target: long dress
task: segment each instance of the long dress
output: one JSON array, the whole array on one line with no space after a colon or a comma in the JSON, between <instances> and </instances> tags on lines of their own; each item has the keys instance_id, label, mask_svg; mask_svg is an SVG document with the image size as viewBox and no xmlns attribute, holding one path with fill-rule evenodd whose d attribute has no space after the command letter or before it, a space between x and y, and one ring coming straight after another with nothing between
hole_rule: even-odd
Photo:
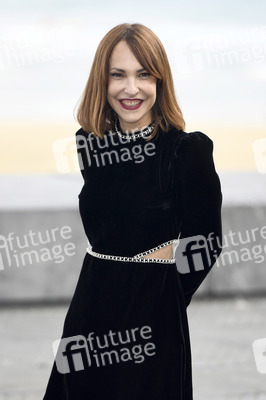
<instances>
[{"instance_id":1,"label":"long dress","mask_svg":"<svg viewBox=\"0 0 266 400\"><path fill-rule=\"evenodd\" d=\"M65 319L62 336L43 400L189 400L193 398L190 342L186 308L190 303L193 295L211 269L221 250L221 209L222 197L219 177L216 172L212 156L213 144L210 138L202 132L188 133L172 128L167 132L159 131L157 135L148 142L142 137L132 140L126 140L111 132L107 132L102 140L80 128L76 133L79 162L84 184L79 195L79 208L85 232L94 255L86 251L77 285ZM159 248L161 244L172 243L179 237L180 243L175 249L175 262L143 262L131 258L127 261L97 257L95 253L124 257L133 257L150 249ZM189 237L195 241L189 258L196 260L192 269L191 263L184 263ZM205 263L199 257L206 253ZM195 238L204 239L197 242Z\"/></svg>"}]
</instances>

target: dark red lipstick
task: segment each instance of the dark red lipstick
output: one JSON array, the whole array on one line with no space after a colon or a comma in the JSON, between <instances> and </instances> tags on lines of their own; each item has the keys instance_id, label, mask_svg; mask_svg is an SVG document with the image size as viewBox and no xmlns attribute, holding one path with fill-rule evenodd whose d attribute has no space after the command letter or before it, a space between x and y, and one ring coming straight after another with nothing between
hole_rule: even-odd
<instances>
[{"instance_id":1,"label":"dark red lipstick","mask_svg":"<svg viewBox=\"0 0 266 400\"><path fill-rule=\"evenodd\" d=\"M135 110L141 107L143 100L139 99L122 99L118 101L120 102L120 104L124 109L129 110Z\"/></svg>"}]
</instances>

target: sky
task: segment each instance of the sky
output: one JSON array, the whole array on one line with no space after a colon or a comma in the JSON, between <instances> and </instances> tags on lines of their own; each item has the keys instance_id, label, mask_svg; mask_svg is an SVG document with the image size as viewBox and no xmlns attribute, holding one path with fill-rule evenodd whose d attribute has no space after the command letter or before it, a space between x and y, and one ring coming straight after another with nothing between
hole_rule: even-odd
<instances>
[{"instance_id":1,"label":"sky","mask_svg":"<svg viewBox=\"0 0 266 400\"><path fill-rule=\"evenodd\" d=\"M158 2L137 0L131 3L120 1L16 1L12 0L1 5L0 30L0 104L0 156L1 162L0 173L59 173L52 149L55 140L72 136L79 128L73 114L86 83L97 46L104 35L115 25L125 22L137 22L145 24L155 32L162 42L168 55L174 79L176 94L185 118L187 131L201 130L213 139L215 148L215 160L219 170L234 170L257 169L252 145L254 141L266 137L266 89L266 1L168 1Z\"/></svg>"}]
</instances>

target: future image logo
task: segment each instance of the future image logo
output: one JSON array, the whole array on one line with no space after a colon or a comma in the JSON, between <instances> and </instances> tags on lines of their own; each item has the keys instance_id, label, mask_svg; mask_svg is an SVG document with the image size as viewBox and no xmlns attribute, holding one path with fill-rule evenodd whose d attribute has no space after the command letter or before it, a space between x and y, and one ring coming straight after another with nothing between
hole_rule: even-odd
<instances>
[{"instance_id":1,"label":"future image logo","mask_svg":"<svg viewBox=\"0 0 266 400\"><path fill-rule=\"evenodd\" d=\"M61 374L65 374L74 371L78 371L83 370L91 366L91 360L90 355L86 341L85 337L81 335L76 336L54 341L53 346L54 354L56 354L56 365L58 370Z\"/></svg>"},{"instance_id":2,"label":"future image logo","mask_svg":"<svg viewBox=\"0 0 266 400\"><path fill-rule=\"evenodd\" d=\"M266 173L266 138L261 138L263 139L259 139L253 142L253 151L257 168L260 173Z\"/></svg>"},{"instance_id":3,"label":"future image logo","mask_svg":"<svg viewBox=\"0 0 266 400\"><path fill-rule=\"evenodd\" d=\"M71 137L59 139L53 142L53 151L56 165L57 169L60 173L67 173L77 171L79 170L79 166L77 153L76 146L76 140L72 135Z\"/></svg>"},{"instance_id":4,"label":"future image logo","mask_svg":"<svg viewBox=\"0 0 266 400\"><path fill-rule=\"evenodd\" d=\"M137 137L132 140L134 144L133 146L128 145L132 141L128 137L122 138L110 130L109 132L105 134L103 140L96 136L91 131L86 138L82 135L77 135L76 138L70 137L56 140L53 144L53 151L57 170L61 173L67 173L86 169L86 166L104 167L108 165L114 165L121 162L128 162L141 163L145 160L146 156L154 156L156 148L155 143L150 142L146 142L143 144L137 144Z\"/></svg>"},{"instance_id":5,"label":"future image logo","mask_svg":"<svg viewBox=\"0 0 266 400\"><path fill-rule=\"evenodd\" d=\"M107 333L100 336L95 334L95 332L90 332L87 337L80 335L64 338L57 340L53 343L53 349L55 357L55 361L58 371L63 374L84 370L92 366L97 367L103 367L125 362L141 363L148 357L155 355L155 343L146 340L152 339L151 327L143 325L140 329L139 327L116 332L111 330Z\"/></svg>"},{"instance_id":6,"label":"future image logo","mask_svg":"<svg viewBox=\"0 0 266 400\"><path fill-rule=\"evenodd\" d=\"M266 374L266 338L262 338L254 341L252 347L253 345L253 351L257 369L259 373L264 374Z\"/></svg>"},{"instance_id":7,"label":"future image logo","mask_svg":"<svg viewBox=\"0 0 266 400\"><path fill-rule=\"evenodd\" d=\"M41 263L46 263L52 261L56 263L61 263L65 260L66 256L73 256L76 254L74 242L69 241L72 237L72 232L71 227L66 225L66 226L52 228L41 231L33 231L32 229L19 236L12 232L5 236L0 234L0 270L4 270L5 268L14 266L19 267L29 265L35 265Z\"/></svg>"},{"instance_id":8,"label":"future image logo","mask_svg":"<svg viewBox=\"0 0 266 400\"><path fill-rule=\"evenodd\" d=\"M180 239L179 244L175 252L176 265L179 273L183 274L190 273L190 272L203 270L210 267L211 261L208 244L206 238L202 235L191 236L193 237L184 238ZM212 240L209 237L208 240Z\"/></svg>"}]
</instances>

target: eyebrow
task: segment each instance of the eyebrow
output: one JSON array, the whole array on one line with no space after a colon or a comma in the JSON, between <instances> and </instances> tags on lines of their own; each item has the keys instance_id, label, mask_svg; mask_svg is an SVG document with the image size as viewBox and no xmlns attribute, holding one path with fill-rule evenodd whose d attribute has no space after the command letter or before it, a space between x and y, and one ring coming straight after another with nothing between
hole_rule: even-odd
<instances>
[{"instance_id":1,"label":"eyebrow","mask_svg":"<svg viewBox=\"0 0 266 400\"><path fill-rule=\"evenodd\" d=\"M111 67L113 68L110 68L110 70L114 69L120 72L121 72L125 73L126 71L120 68L115 67ZM144 71L146 71L146 69L142 68L138 70L137 69L137 73Z\"/></svg>"}]
</instances>

